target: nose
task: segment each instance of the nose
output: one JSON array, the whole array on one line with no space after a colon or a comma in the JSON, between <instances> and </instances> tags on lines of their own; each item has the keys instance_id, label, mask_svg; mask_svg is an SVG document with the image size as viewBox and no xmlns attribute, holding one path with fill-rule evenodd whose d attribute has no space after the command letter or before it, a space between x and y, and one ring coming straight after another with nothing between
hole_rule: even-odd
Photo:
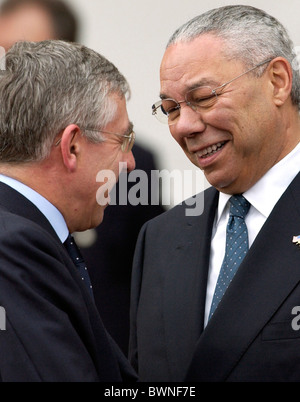
<instances>
[{"instance_id":1,"label":"nose","mask_svg":"<svg viewBox=\"0 0 300 402\"><path fill-rule=\"evenodd\" d=\"M128 173L134 170L136 165L134 156L133 155L132 151L129 152L124 154L125 155L124 160L127 164L127 171Z\"/></svg>"},{"instance_id":2,"label":"nose","mask_svg":"<svg viewBox=\"0 0 300 402\"><path fill-rule=\"evenodd\" d=\"M170 126L171 132L175 139L189 136L194 133L201 133L205 130L206 126L205 122L204 122L202 114L192 109L192 107L187 104L181 105L180 113L179 117L175 125Z\"/></svg>"}]
</instances>

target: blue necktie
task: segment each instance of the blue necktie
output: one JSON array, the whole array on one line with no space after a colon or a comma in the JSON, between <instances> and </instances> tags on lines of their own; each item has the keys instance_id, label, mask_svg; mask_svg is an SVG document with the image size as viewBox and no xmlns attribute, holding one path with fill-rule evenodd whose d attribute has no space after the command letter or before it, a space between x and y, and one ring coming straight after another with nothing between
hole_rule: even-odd
<instances>
[{"instance_id":1,"label":"blue necktie","mask_svg":"<svg viewBox=\"0 0 300 402\"><path fill-rule=\"evenodd\" d=\"M225 256L221 268L217 282L213 298L209 316L210 319L233 278L240 264L248 251L248 233L245 219L250 207L250 203L241 195L235 195L230 198L230 214L227 226L226 239L226 245Z\"/></svg>"},{"instance_id":2,"label":"blue necktie","mask_svg":"<svg viewBox=\"0 0 300 402\"><path fill-rule=\"evenodd\" d=\"M92 295L93 295L92 287L90 279L87 268L85 262L77 245L73 237L69 234L67 240L63 243L66 248L70 256L77 268L80 274L82 279Z\"/></svg>"}]
</instances>

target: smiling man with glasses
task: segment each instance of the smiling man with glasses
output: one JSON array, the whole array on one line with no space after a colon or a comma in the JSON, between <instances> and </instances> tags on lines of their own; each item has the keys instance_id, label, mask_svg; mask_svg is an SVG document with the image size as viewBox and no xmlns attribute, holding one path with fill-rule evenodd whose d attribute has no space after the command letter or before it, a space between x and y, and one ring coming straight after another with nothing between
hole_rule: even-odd
<instances>
[{"instance_id":1,"label":"smiling man with glasses","mask_svg":"<svg viewBox=\"0 0 300 402\"><path fill-rule=\"evenodd\" d=\"M294 68L296 58L292 43L284 27L274 18L263 11L249 6L227 6L209 11L189 21L176 31L169 41L160 68L160 100L152 106L152 114L166 126L192 163L201 169L211 186L204 193L204 213L200 216L186 216L185 212L192 200L187 201L146 224L142 230L138 241L132 277L131 328L130 359L143 381L300 381L300 334L292 329L293 309L300 301L300 249L293 237L300 234L300 175L299 70Z\"/></svg>"}]
</instances>

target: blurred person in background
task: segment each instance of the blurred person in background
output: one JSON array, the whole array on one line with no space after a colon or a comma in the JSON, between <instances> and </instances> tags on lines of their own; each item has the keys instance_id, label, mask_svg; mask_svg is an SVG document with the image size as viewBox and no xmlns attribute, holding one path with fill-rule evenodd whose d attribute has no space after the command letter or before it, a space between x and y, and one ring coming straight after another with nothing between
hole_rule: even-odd
<instances>
[{"instance_id":1,"label":"blurred person in background","mask_svg":"<svg viewBox=\"0 0 300 402\"><path fill-rule=\"evenodd\" d=\"M90 269L90 274L97 305L108 330L120 346L125 354L128 354L129 334L130 286L133 257L137 238L142 225L147 221L162 213L166 210L161 204L151 205L151 198L159 189L151 188L151 171L157 171L155 156L146 148L135 143L132 151L136 162L136 168L145 171L148 177L148 199L146 205L132 205L128 202L125 206L118 203L120 190L120 180L115 187L117 204L106 207L105 215L102 224L95 228L88 231L75 234L76 240ZM127 182L127 192L137 183L133 182ZM125 171L120 174L128 176Z\"/></svg>"},{"instance_id":2,"label":"blurred person in background","mask_svg":"<svg viewBox=\"0 0 300 402\"><path fill-rule=\"evenodd\" d=\"M6 0L0 4L0 45L7 50L16 42L21 40L38 41L49 39L59 39L69 41L76 41L78 37L78 21L74 11L67 3L59 0Z\"/></svg>"}]
</instances>

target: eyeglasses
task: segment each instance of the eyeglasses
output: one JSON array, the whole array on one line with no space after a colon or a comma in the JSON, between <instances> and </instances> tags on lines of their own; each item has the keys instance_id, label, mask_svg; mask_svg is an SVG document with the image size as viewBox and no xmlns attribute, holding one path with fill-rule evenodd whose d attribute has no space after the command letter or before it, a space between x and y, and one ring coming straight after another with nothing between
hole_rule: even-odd
<instances>
[{"instance_id":1,"label":"eyeglasses","mask_svg":"<svg viewBox=\"0 0 300 402\"><path fill-rule=\"evenodd\" d=\"M89 131L103 133L118 136L121 140L121 151L124 153L129 153L132 149L135 142L135 138L136 138L135 134L133 130L128 134L122 134L110 132L88 127L85 127L84 130Z\"/></svg>"},{"instance_id":2,"label":"eyeglasses","mask_svg":"<svg viewBox=\"0 0 300 402\"><path fill-rule=\"evenodd\" d=\"M129 153L132 149L136 138L135 134L133 130L128 134L122 134L105 131L99 129L87 127L82 128L83 130L108 134L114 135L122 139L121 144L121 151L124 153ZM61 141L61 138L53 145L58 146Z\"/></svg>"},{"instance_id":3,"label":"eyeglasses","mask_svg":"<svg viewBox=\"0 0 300 402\"><path fill-rule=\"evenodd\" d=\"M178 121L180 116L181 104L186 103L190 107L197 113L201 113L201 111L211 107L216 103L218 97L221 93L221 90L227 85L248 73L265 64L270 62L273 59L268 59L256 65L252 68L234 78L227 82L213 89L208 86L202 86L195 88L191 90L186 93L185 100L181 101L177 101L171 98L163 99L155 103L152 107L152 114L161 122L165 124L172 125L176 124Z\"/></svg>"}]
</instances>

